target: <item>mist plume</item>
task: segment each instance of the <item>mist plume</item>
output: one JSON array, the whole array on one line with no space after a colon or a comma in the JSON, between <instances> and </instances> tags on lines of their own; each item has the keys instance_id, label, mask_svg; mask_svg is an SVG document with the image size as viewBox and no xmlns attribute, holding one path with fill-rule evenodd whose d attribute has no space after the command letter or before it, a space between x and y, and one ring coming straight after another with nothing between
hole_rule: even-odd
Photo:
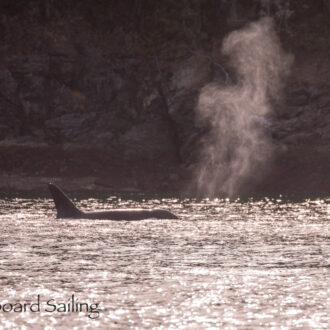
<instances>
[{"instance_id":1,"label":"mist plume","mask_svg":"<svg viewBox=\"0 0 330 330\"><path fill-rule=\"evenodd\" d=\"M271 111L270 101L278 97L283 79L288 73L293 58L283 52L275 32L272 19L267 17L248 25L242 29L231 32L224 40L222 46L222 53L228 56L231 63L237 74L237 81L235 85L223 85L212 83L205 86L200 92L196 117L198 121L208 126L210 130L202 144L197 174L197 184L199 192L204 195L212 196L220 194L230 196L237 194L245 178L250 175L253 168L261 168L263 163L271 156L270 144L263 129L260 124Z\"/></svg>"}]
</instances>

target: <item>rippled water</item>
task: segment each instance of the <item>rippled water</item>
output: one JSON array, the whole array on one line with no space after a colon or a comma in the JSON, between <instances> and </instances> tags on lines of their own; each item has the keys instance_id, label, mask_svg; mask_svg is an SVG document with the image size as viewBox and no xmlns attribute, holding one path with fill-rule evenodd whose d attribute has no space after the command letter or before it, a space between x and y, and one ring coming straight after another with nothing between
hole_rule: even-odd
<instances>
[{"instance_id":1,"label":"rippled water","mask_svg":"<svg viewBox=\"0 0 330 330\"><path fill-rule=\"evenodd\" d=\"M269 199L244 201L177 199L139 199L110 197L106 199L83 199L76 202L81 208L100 209L116 207L166 207L180 216L179 220L112 221L108 220L57 220L51 199L0 198L0 226L1 230L0 257L0 325L6 328L24 327L34 329L49 327L59 329L78 327L82 329L95 327L121 329L136 328L191 329L226 328L256 329L273 328L330 328L330 199L309 200L298 203ZM82 312L67 311L73 295L74 303L81 303ZM24 303L34 303L32 310L20 311ZM37 305L39 295L39 310Z\"/></svg>"}]
</instances>

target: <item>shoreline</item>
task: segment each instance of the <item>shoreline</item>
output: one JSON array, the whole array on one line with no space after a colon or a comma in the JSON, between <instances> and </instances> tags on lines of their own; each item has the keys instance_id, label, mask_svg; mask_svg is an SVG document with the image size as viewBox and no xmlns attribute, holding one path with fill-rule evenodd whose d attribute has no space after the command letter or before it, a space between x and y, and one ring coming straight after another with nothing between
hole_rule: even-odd
<instances>
[{"instance_id":1,"label":"shoreline","mask_svg":"<svg viewBox=\"0 0 330 330\"><path fill-rule=\"evenodd\" d=\"M3 193L22 192L44 193L48 192L47 183L54 182L68 192L133 193L148 193L181 195L194 197L198 196L197 189L191 188L194 179L193 170L171 160L163 159L163 163L157 162L153 159L125 159L118 154L111 158L111 151L106 149L94 149L90 146L69 147L40 145L9 145L0 147L0 189ZM330 146L307 146L281 145L273 149L272 157L262 166L253 170L242 185L237 195L246 197L261 196L277 196L281 195L300 196L330 195Z\"/></svg>"}]
</instances>

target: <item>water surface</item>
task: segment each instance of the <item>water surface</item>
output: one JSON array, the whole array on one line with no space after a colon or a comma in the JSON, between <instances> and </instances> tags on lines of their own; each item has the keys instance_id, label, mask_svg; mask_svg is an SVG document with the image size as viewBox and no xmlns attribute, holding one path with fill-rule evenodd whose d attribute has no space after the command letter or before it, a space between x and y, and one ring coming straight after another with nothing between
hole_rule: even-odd
<instances>
[{"instance_id":1,"label":"water surface","mask_svg":"<svg viewBox=\"0 0 330 330\"><path fill-rule=\"evenodd\" d=\"M0 228L1 232L0 251L0 304L6 310L23 303L36 303L39 295L40 311L20 311L0 311L0 326L7 328L50 329L85 328L102 328L127 329L132 328L186 329L236 328L240 329L289 328L307 328L328 329L330 324L330 200L326 198L293 202L274 199L250 200L246 201L177 199L173 198L142 198L111 196L103 199L87 198L76 201L80 207L91 210L121 207L165 207L180 216L180 220L163 220L121 221L77 219L73 220L56 220L52 200L45 198L0 198ZM75 303L85 303L83 312L67 311L73 295Z\"/></svg>"}]
</instances>

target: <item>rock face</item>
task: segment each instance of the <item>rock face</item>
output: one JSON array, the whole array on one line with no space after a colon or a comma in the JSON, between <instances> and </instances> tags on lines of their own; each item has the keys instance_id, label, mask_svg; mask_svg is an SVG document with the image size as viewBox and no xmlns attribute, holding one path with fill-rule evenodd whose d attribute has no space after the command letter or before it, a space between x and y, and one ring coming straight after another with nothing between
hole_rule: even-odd
<instances>
[{"instance_id":1,"label":"rock face","mask_svg":"<svg viewBox=\"0 0 330 330\"><path fill-rule=\"evenodd\" d=\"M4 27L4 45L1 49L0 82L0 168L5 175L51 176L72 178L80 176L93 177L93 187L127 188L145 190L184 190L189 184L193 167L198 157L199 145L208 128L196 122L195 109L201 88L211 82L225 84L235 80L235 75L216 49L219 41L200 35L199 46L175 43L162 47L156 33L148 35L149 40L140 38L145 22L141 23L139 34L124 30L123 26L111 26L111 31L96 31L73 15L61 20L58 8L53 7L52 1L44 1L40 14L51 7L55 18L47 23L37 22L28 16L15 15L16 7L8 7L2 23ZM274 105L274 112L259 123L266 131L274 146L274 170L259 180L255 177L247 179L256 182L248 193L265 190L268 182L276 182L276 176L283 176L283 168L287 169L285 176L289 177L305 166L307 157L304 150L308 150L323 164L328 163L327 152L330 148L330 69L326 73L322 64L329 60L327 52L320 53L317 59L311 61L314 55L306 52L306 59L297 61L281 102ZM317 180L310 184L306 181L306 189L311 186L316 192L319 181L330 183L325 169L321 165ZM313 173L313 166L307 165L306 173L301 175L298 181ZM148 49L151 38L158 48L154 51ZM285 191L285 183L273 190L279 192ZM294 151L295 159L286 156ZM175 56L172 48L182 53ZM322 75L313 69L322 68ZM88 3L81 1L82 9ZM312 75L301 74L312 71ZM286 159L286 164L278 159Z\"/></svg>"},{"instance_id":2,"label":"rock face","mask_svg":"<svg viewBox=\"0 0 330 330\"><path fill-rule=\"evenodd\" d=\"M325 146L330 144L329 136L330 128L330 86L323 85L313 91L313 86L300 86L287 91L286 99L278 113L273 123L272 132L274 138L282 143L289 145Z\"/></svg>"},{"instance_id":3,"label":"rock face","mask_svg":"<svg viewBox=\"0 0 330 330\"><path fill-rule=\"evenodd\" d=\"M205 54L193 55L169 65L165 75L156 68L148 67L144 58L119 58L115 56L106 61L98 56L90 54L81 54L67 42L63 44L50 44L51 54L8 56L7 64L0 72L0 87L4 96L0 99L1 115L1 132L0 136L3 153L8 152L10 147L21 152L24 147L30 149L31 161L17 162L15 167L10 170L16 174L20 172L36 175L49 175L49 171L55 175L74 176L76 172L86 176L87 172L74 166L70 169L73 162L68 160L66 155L59 152L68 145L86 155L93 148L106 155L115 154L115 159L103 163L104 168L118 177L118 163L132 164L130 170L128 165L122 166L121 182L128 186L151 187L154 174L163 181L154 187L171 189L170 181L176 181L181 170L181 164L189 164L190 155L194 146L192 142L196 130L194 120L194 109L199 89L212 78L211 65ZM40 144L51 150L57 145L56 155L60 158L55 161L58 165L54 168L48 164L47 158L43 160L36 156ZM95 168L82 162L81 167L90 168L91 174L106 176L106 171L100 171L98 164L94 164ZM145 181L139 183L132 173L141 173L137 165L146 167ZM3 157L8 158L6 163L15 162L13 154ZM38 162L41 170L34 168L33 162ZM76 154L77 160L86 158ZM133 177L130 184L125 177ZM1 167L11 168L3 163ZM119 181L113 178L105 181ZM91 159L88 163L93 163L92 154Z\"/></svg>"}]
</instances>

